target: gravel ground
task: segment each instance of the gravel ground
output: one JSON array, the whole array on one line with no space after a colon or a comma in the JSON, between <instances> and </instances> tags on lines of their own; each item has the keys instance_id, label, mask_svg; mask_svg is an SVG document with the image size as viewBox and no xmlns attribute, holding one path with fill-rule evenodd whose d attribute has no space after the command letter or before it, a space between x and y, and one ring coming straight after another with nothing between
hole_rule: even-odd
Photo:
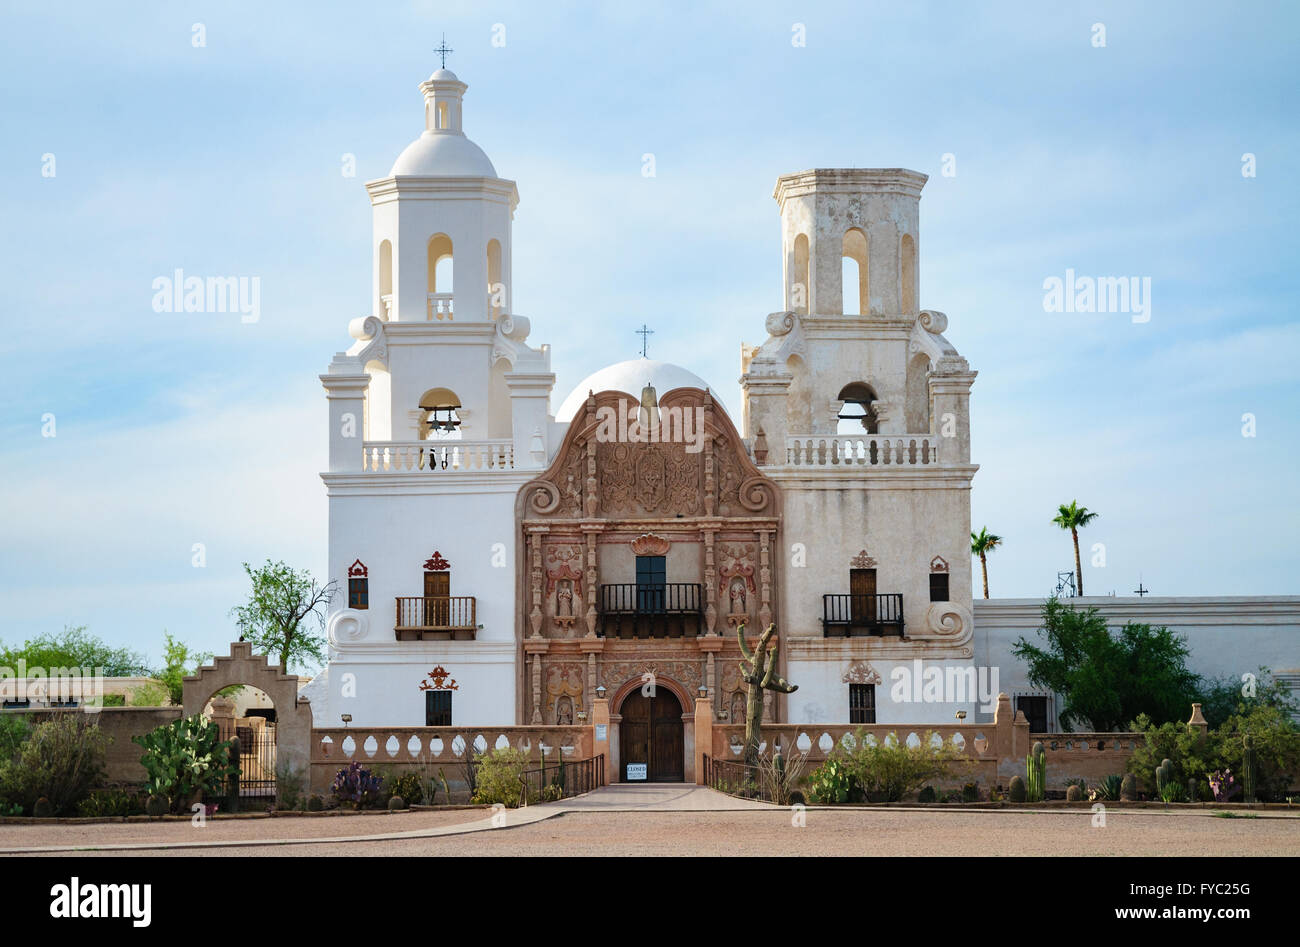
<instances>
[{"instance_id":1,"label":"gravel ground","mask_svg":"<svg viewBox=\"0 0 1300 947\"><path fill-rule=\"evenodd\" d=\"M756 812L571 812L536 824L451 837L375 842L340 842L250 849L218 848L202 850L202 855L266 856L411 855L780 855L813 856L998 855L1204 855L1219 856L1300 855L1300 818L1221 819L1202 814L1171 815L1151 812L1110 812L1106 828L1092 828L1090 813L1048 814L1015 812L837 811L808 810L804 828L793 828L788 810ZM357 817L346 819L346 834L355 834L362 819L376 819L371 831L413 830L421 814L399 818ZM310 820L277 820L257 825L302 837ZM319 831L340 833L339 820L318 820L337 824L319 827ZM180 850L162 854L193 855L197 852ZM461 821L482 815L463 811ZM432 814L449 820L458 813Z\"/></svg>"},{"instance_id":2,"label":"gravel ground","mask_svg":"<svg viewBox=\"0 0 1300 947\"><path fill-rule=\"evenodd\" d=\"M186 821L93 823L84 825L55 824L0 825L0 848L50 846L125 844L168 842L218 841L244 839L326 838L412 831L481 820L489 816L491 812L477 808L442 811L416 811L390 814L383 812L338 816L282 817L259 819L210 820L201 829Z\"/></svg>"}]
</instances>

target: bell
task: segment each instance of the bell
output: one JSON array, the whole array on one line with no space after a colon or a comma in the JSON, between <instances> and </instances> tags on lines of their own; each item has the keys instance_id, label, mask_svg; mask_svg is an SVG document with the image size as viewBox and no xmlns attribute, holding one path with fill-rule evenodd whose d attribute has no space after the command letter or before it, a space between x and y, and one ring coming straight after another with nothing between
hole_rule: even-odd
<instances>
[{"instance_id":1,"label":"bell","mask_svg":"<svg viewBox=\"0 0 1300 947\"><path fill-rule=\"evenodd\" d=\"M640 421L643 427L653 428L658 426L660 419L656 390L653 386L647 383L642 392L640 401L641 409Z\"/></svg>"}]
</instances>

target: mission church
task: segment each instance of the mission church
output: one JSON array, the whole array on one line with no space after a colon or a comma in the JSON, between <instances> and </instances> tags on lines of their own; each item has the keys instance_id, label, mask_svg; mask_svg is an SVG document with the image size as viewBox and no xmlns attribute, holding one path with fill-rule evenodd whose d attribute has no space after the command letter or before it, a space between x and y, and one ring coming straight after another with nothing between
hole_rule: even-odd
<instances>
[{"instance_id":1,"label":"mission church","mask_svg":"<svg viewBox=\"0 0 1300 947\"><path fill-rule=\"evenodd\" d=\"M329 666L304 689L318 727L344 719L363 726L574 724L586 720L595 698L605 698L624 762L644 761L650 779L684 778L683 732L703 697L719 721L744 721L738 626L751 638L773 623L781 677L799 686L789 695L764 691L766 721L926 724L990 718L991 704L972 688L941 701L893 698L895 669L937 668L959 682L1002 666L1004 691L1016 686L1017 707L1054 726L1053 695L1034 692L1015 669L1008 642L1037 611L1038 601L1002 602L998 628L977 639L970 566L970 492L978 467L970 462L969 401L976 373L946 338L947 316L919 307L919 203L927 175L904 169L813 169L775 180L785 301L764 322L765 342L740 348L741 415L731 418L706 380L679 366L643 357L602 367L558 399L549 346L535 343L531 320L512 310L512 226L519 191L464 132L465 83L443 65L423 84L424 130L397 158L388 176L365 184L373 209L372 314L351 320L352 344L322 374L329 415L329 574L341 587L328 620Z\"/></svg>"}]
</instances>

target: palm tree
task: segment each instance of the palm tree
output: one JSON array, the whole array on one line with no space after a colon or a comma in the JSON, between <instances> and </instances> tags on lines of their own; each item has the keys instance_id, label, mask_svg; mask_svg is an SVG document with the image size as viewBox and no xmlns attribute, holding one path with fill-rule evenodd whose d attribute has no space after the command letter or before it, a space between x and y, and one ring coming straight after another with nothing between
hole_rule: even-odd
<instances>
[{"instance_id":1,"label":"palm tree","mask_svg":"<svg viewBox=\"0 0 1300 947\"><path fill-rule=\"evenodd\" d=\"M1002 538L988 532L986 527L982 527L979 534L971 533L971 549L972 555L978 555L981 563L983 582L983 597L988 600L989 594L986 554L1002 545Z\"/></svg>"},{"instance_id":2,"label":"palm tree","mask_svg":"<svg viewBox=\"0 0 1300 947\"><path fill-rule=\"evenodd\" d=\"M1079 547L1078 530L1086 526L1100 515L1077 505L1077 500L1073 500L1069 505L1061 504L1057 516L1053 518L1052 522L1064 529L1070 530L1074 546L1076 584L1080 598L1084 595Z\"/></svg>"}]
</instances>

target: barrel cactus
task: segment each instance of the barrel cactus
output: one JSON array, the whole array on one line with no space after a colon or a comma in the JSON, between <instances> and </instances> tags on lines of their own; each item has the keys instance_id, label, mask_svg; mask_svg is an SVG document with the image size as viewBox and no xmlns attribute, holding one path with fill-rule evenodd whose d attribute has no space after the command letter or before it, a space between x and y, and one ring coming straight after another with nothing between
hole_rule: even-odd
<instances>
[{"instance_id":1,"label":"barrel cactus","mask_svg":"<svg viewBox=\"0 0 1300 947\"><path fill-rule=\"evenodd\" d=\"M1078 802L1083 800L1083 791L1078 784L1071 784L1067 789L1066 796L1066 800L1070 802Z\"/></svg>"},{"instance_id":2,"label":"barrel cactus","mask_svg":"<svg viewBox=\"0 0 1300 947\"><path fill-rule=\"evenodd\" d=\"M308 800L307 805L307 811L312 812L319 812L324 810L324 803L322 797L317 794L312 794Z\"/></svg>"},{"instance_id":3,"label":"barrel cactus","mask_svg":"<svg viewBox=\"0 0 1300 947\"><path fill-rule=\"evenodd\" d=\"M1137 783L1135 775L1131 773L1128 773L1123 776L1120 786L1119 798L1123 801L1135 801L1137 798Z\"/></svg>"},{"instance_id":4,"label":"barrel cactus","mask_svg":"<svg viewBox=\"0 0 1300 947\"><path fill-rule=\"evenodd\" d=\"M405 801L401 796L394 796L389 799L388 806L388 810L393 811L402 810L407 808Z\"/></svg>"},{"instance_id":5,"label":"barrel cactus","mask_svg":"<svg viewBox=\"0 0 1300 947\"><path fill-rule=\"evenodd\" d=\"M1018 776L1013 776L1009 785L1009 801L1016 803L1022 803L1026 801L1027 795L1025 780Z\"/></svg>"},{"instance_id":6,"label":"barrel cactus","mask_svg":"<svg viewBox=\"0 0 1300 947\"><path fill-rule=\"evenodd\" d=\"M1257 801L1256 795L1257 781L1257 765L1256 754L1252 735L1248 733L1243 738L1242 774L1243 798L1246 803L1253 803Z\"/></svg>"},{"instance_id":7,"label":"barrel cactus","mask_svg":"<svg viewBox=\"0 0 1300 947\"><path fill-rule=\"evenodd\" d=\"M54 814L53 807L48 798L41 796L36 801L33 808L33 815L38 818L51 818Z\"/></svg>"},{"instance_id":8,"label":"barrel cactus","mask_svg":"<svg viewBox=\"0 0 1300 947\"><path fill-rule=\"evenodd\" d=\"M157 795L151 795L146 799L145 810L147 815L153 818L160 818L167 813L169 807L167 798Z\"/></svg>"}]
</instances>

